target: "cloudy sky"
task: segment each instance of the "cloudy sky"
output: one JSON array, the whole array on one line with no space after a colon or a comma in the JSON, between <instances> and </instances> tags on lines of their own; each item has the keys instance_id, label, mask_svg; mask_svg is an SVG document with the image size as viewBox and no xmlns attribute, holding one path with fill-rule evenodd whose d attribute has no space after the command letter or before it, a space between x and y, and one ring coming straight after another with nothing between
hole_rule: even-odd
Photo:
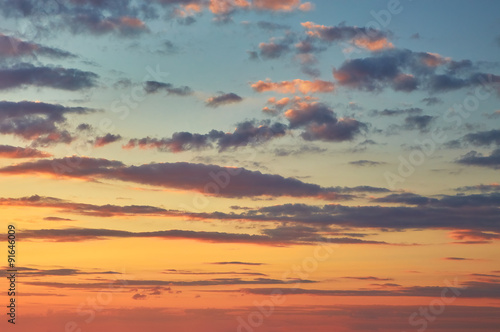
<instances>
[{"instance_id":1,"label":"cloudy sky","mask_svg":"<svg viewBox=\"0 0 500 332\"><path fill-rule=\"evenodd\" d=\"M291 331L498 331L500 324L500 126L500 2L490 1L454 1L200 0L0 0L0 205L3 227L13 224L17 229L18 310L17 331L257 331L268 332ZM10 300L2 290L2 304Z\"/></svg>"}]
</instances>

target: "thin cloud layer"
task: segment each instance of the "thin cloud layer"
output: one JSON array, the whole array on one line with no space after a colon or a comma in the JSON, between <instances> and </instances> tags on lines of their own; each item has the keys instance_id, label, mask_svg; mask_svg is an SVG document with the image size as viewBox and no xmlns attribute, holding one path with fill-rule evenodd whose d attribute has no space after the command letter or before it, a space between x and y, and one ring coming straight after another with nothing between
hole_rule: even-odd
<instances>
[{"instance_id":1,"label":"thin cloud layer","mask_svg":"<svg viewBox=\"0 0 500 332\"><path fill-rule=\"evenodd\" d=\"M190 87L186 86L175 87L173 84L154 81L145 81L144 91L148 94L152 94L160 92L165 92L169 95L186 96L193 94L193 90Z\"/></svg>"},{"instance_id":2,"label":"thin cloud layer","mask_svg":"<svg viewBox=\"0 0 500 332\"><path fill-rule=\"evenodd\" d=\"M117 180L155 186L200 192L211 195L236 198L261 196L276 197L284 196L293 197L311 197L330 200L348 199L351 197L341 194L337 188L325 188L315 184L306 183L293 178L286 178L279 175L261 173L241 168L222 167L214 165L196 164L183 162L175 163L153 163L136 166L127 166L118 161L85 157L79 158L70 158L47 159L31 162L27 162L0 168L0 174L43 174L88 180L97 179Z\"/></svg>"},{"instance_id":3,"label":"thin cloud layer","mask_svg":"<svg viewBox=\"0 0 500 332\"><path fill-rule=\"evenodd\" d=\"M7 145L0 145L0 158L44 158L53 157L50 153L31 148L18 147Z\"/></svg>"},{"instance_id":4,"label":"thin cloud layer","mask_svg":"<svg viewBox=\"0 0 500 332\"><path fill-rule=\"evenodd\" d=\"M75 55L57 48L52 48L40 45L35 43L24 41L18 38L10 36L5 35L0 32L0 56L5 57L12 57L33 56L37 55L44 56L56 59L75 58Z\"/></svg>"},{"instance_id":5,"label":"thin cloud layer","mask_svg":"<svg viewBox=\"0 0 500 332\"><path fill-rule=\"evenodd\" d=\"M233 133L225 133L221 131L213 130L206 134L200 134L185 132L177 132L173 134L171 138L165 138L159 139L146 137L141 139L131 139L123 148L130 149L137 147L144 149L150 149L154 148L164 152L181 152L191 150L197 150L210 148L215 144L221 152L231 148L245 147L245 146L264 143L273 139L286 135L286 126L280 123L271 124L266 121L258 125L253 121L245 121L237 125Z\"/></svg>"},{"instance_id":6,"label":"thin cloud layer","mask_svg":"<svg viewBox=\"0 0 500 332\"><path fill-rule=\"evenodd\" d=\"M91 88L97 86L98 75L94 73L77 69L69 69L58 67L38 67L34 65L26 63L21 63L8 68L0 68L0 90L7 90L29 86L41 88L50 88L73 91L81 90Z\"/></svg>"}]
</instances>

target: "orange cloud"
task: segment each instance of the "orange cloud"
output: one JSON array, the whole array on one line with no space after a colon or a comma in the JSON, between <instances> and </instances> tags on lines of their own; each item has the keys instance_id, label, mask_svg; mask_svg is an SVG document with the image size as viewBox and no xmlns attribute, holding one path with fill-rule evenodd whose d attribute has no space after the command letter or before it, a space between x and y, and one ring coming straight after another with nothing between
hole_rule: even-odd
<instances>
[{"instance_id":1,"label":"orange cloud","mask_svg":"<svg viewBox=\"0 0 500 332\"><path fill-rule=\"evenodd\" d=\"M248 1L244 0L211 0L209 5L209 9L213 14L220 15L226 15L230 13L234 10L238 8L248 8L250 7L250 3Z\"/></svg>"},{"instance_id":2,"label":"orange cloud","mask_svg":"<svg viewBox=\"0 0 500 332\"><path fill-rule=\"evenodd\" d=\"M316 80L312 81L297 79L291 81L273 82L268 79L265 81L259 81L251 85L254 90L258 92L274 91L280 93L295 93L299 92L303 94L314 93L316 92L321 93L325 93L334 91L335 87L333 83L328 81Z\"/></svg>"},{"instance_id":3,"label":"orange cloud","mask_svg":"<svg viewBox=\"0 0 500 332\"><path fill-rule=\"evenodd\" d=\"M390 48L394 48L394 45L385 38L380 39L378 40L372 41L368 38L360 38L358 39L354 39L353 42L358 47L367 49L371 51L376 51Z\"/></svg>"},{"instance_id":4,"label":"orange cloud","mask_svg":"<svg viewBox=\"0 0 500 332\"><path fill-rule=\"evenodd\" d=\"M261 10L282 11L289 12L298 9L302 11L307 11L311 10L313 6L310 2L303 3L299 0L253 0L253 6L257 9Z\"/></svg>"}]
</instances>

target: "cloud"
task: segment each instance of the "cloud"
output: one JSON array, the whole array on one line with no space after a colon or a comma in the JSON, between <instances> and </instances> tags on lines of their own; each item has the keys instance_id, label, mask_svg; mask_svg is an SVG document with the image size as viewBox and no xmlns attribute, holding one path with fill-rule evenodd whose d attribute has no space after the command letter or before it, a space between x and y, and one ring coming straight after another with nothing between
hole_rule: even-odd
<instances>
[{"instance_id":1,"label":"cloud","mask_svg":"<svg viewBox=\"0 0 500 332\"><path fill-rule=\"evenodd\" d=\"M287 227L282 227L274 230L265 230L262 235L258 235L238 233L211 232L178 230L171 230L144 232L133 232L117 230L103 229L76 228L56 229L25 230L19 233L19 237L25 240L43 240L57 242L73 242L93 240L102 240L116 238L151 238L166 239L193 240L211 243L232 243L277 246L302 245L312 245L319 242L325 242L333 244L360 244L379 245L388 243L380 241L371 241L345 237L339 238L330 238L322 237L314 232L310 232L290 234Z\"/></svg>"},{"instance_id":2,"label":"cloud","mask_svg":"<svg viewBox=\"0 0 500 332\"><path fill-rule=\"evenodd\" d=\"M357 166L365 167L366 166L377 166L381 165L386 164L385 162L381 162L366 160L356 160L358 161L353 161L349 162L349 164Z\"/></svg>"},{"instance_id":3,"label":"cloud","mask_svg":"<svg viewBox=\"0 0 500 332\"><path fill-rule=\"evenodd\" d=\"M252 1L254 9L260 10L273 11L290 12L295 10L308 11L312 10L312 4L309 2L302 3L300 0L254 0Z\"/></svg>"},{"instance_id":4,"label":"cloud","mask_svg":"<svg viewBox=\"0 0 500 332\"><path fill-rule=\"evenodd\" d=\"M257 266L264 265L264 263L246 262L234 261L231 261L227 262L214 262L209 264L222 265L244 265Z\"/></svg>"},{"instance_id":5,"label":"cloud","mask_svg":"<svg viewBox=\"0 0 500 332\"><path fill-rule=\"evenodd\" d=\"M457 230L450 232L449 237L455 240L466 241L479 241L482 243L487 243L492 240L496 240L500 239L500 233L487 232L476 230Z\"/></svg>"},{"instance_id":6,"label":"cloud","mask_svg":"<svg viewBox=\"0 0 500 332\"><path fill-rule=\"evenodd\" d=\"M7 90L29 86L33 86L42 88L47 87L56 89L73 91L91 88L97 86L96 82L99 76L94 73L77 69L69 69L58 67L37 67L31 64L21 63L8 68L0 68L0 90Z\"/></svg>"},{"instance_id":7,"label":"cloud","mask_svg":"<svg viewBox=\"0 0 500 332\"><path fill-rule=\"evenodd\" d=\"M325 42L350 42L358 47L373 51L378 51L386 49L390 49L394 47L392 43L388 39L388 34L378 30L352 26L329 26L319 25L312 22L306 22L301 24L307 31L307 35L312 38L317 38Z\"/></svg>"},{"instance_id":8,"label":"cloud","mask_svg":"<svg viewBox=\"0 0 500 332\"><path fill-rule=\"evenodd\" d=\"M290 197L309 197L329 200L348 199L351 198L340 193L340 188L325 188L315 184L306 183L293 178L286 178L279 175L250 171L244 168L222 167L214 165L196 164L183 162L175 163L153 163L136 166L126 166L118 161L85 157L46 159L33 162L27 162L0 168L0 174L45 174L59 177L76 178L88 180L117 180L182 190L189 190L217 196L238 198L262 196L273 197L285 196ZM370 187L361 190L375 189Z\"/></svg>"},{"instance_id":9,"label":"cloud","mask_svg":"<svg viewBox=\"0 0 500 332\"><path fill-rule=\"evenodd\" d=\"M260 92L265 92L272 91L285 94L294 94L298 92L303 94L318 93L326 93L334 91L335 87L333 83L325 81L320 80L310 81L305 80L297 79L291 81L273 82L269 80L263 81L259 81L255 83L251 84L251 86L255 91Z\"/></svg>"},{"instance_id":10,"label":"cloud","mask_svg":"<svg viewBox=\"0 0 500 332\"><path fill-rule=\"evenodd\" d=\"M25 101L16 102L0 101L0 134L10 134L26 140L32 140L33 146L44 146L59 143L69 143L74 139L64 127L67 123L66 116L71 114L80 115L93 113L97 110L81 107L67 107L57 104L51 104L39 102Z\"/></svg>"},{"instance_id":11,"label":"cloud","mask_svg":"<svg viewBox=\"0 0 500 332\"><path fill-rule=\"evenodd\" d=\"M44 220L53 221L73 221L72 219L56 217L54 217L50 216L52 217L47 217L43 218Z\"/></svg>"},{"instance_id":12,"label":"cloud","mask_svg":"<svg viewBox=\"0 0 500 332\"><path fill-rule=\"evenodd\" d=\"M138 18L129 16L111 17L103 17L102 14L96 12L92 13L84 13L82 12L75 16L76 17L67 18L66 25L73 34L80 34L88 32L94 35L102 35L111 33L126 37L135 36L148 32L149 30L143 21Z\"/></svg>"},{"instance_id":13,"label":"cloud","mask_svg":"<svg viewBox=\"0 0 500 332\"><path fill-rule=\"evenodd\" d=\"M243 98L234 93L223 93L219 95L211 97L206 100L206 106L215 108L221 106L240 102L244 99Z\"/></svg>"},{"instance_id":14,"label":"cloud","mask_svg":"<svg viewBox=\"0 0 500 332\"><path fill-rule=\"evenodd\" d=\"M410 108L406 109L385 109L381 111L377 110L373 110L369 113L374 116L391 116L406 115L415 116L415 114L420 114L424 111L420 108Z\"/></svg>"},{"instance_id":15,"label":"cloud","mask_svg":"<svg viewBox=\"0 0 500 332\"><path fill-rule=\"evenodd\" d=\"M272 31L281 30L289 30L291 27L287 25L279 24L274 22L266 21L258 21L257 24L258 27L264 30Z\"/></svg>"},{"instance_id":16,"label":"cloud","mask_svg":"<svg viewBox=\"0 0 500 332\"><path fill-rule=\"evenodd\" d=\"M431 123L437 118L432 116L426 115L417 115L413 116L409 116L405 118L405 122L403 126L401 127L407 130L418 130L423 133L428 132L431 124Z\"/></svg>"},{"instance_id":17,"label":"cloud","mask_svg":"<svg viewBox=\"0 0 500 332\"><path fill-rule=\"evenodd\" d=\"M182 216L183 214L175 210L168 210L151 206L139 205L120 206L108 204L104 205L97 205L81 203L76 203L52 197L48 197L36 195L18 198L0 198L0 205L5 206L37 207L44 208L56 208L62 213L70 213L88 216L104 217L125 216L161 216L165 217L174 216ZM45 220L72 220L70 219L53 217L49 217Z\"/></svg>"},{"instance_id":18,"label":"cloud","mask_svg":"<svg viewBox=\"0 0 500 332\"><path fill-rule=\"evenodd\" d=\"M494 149L490 155L484 155L481 153L475 151L471 151L460 158L456 162L460 164L471 166L476 166L487 167L495 169L500 169L500 149Z\"/></svg>"},{"instance_id":19,"label":"cloud","mask_svg":"<svg viewBox=\"0 0 500 332\"><path fill-rule=\"evenodd\" d=\"M17 267L17 274L22 275L22 277L36 277L59 276L65 276L88 275L111 275L120 274L119 272L109 271L100 271L94 272L86 271L82 271L78 269L63 268L57 269L41 269L35 268ZM0 276L4 277L8 275L7 271L0 271Z\"/></svg>"},{"instance_id":20,"label":"cloud","mask_svg":"<svg viewBox=\"0 0 500 332\"><path fill-rule=\"evenodd\" d=\"M167 210L151 206L137 206L95 205L69 202L55 198L35 196L20 198L0 198L0 206L19 206L49 208L57 208L60 212L102 217L123 216L156 216L189 218L195 220L226 220L252 222L273 222L294 223L298 225L310 225L307 227L281 227L263 231L263 235L251 238L241 235L240 241L249 240L265 243L317 242L326 241L334 243L374 243L372 242L362 242L348 237L359 237L351 233L318 233L311 225L322 226L334 225L353 228L366 228L392 230L419 229L445 229L460 231L453 239L459 239L459 235L468 240L490 240L496 237L500 230L498 206L500 205L500 199L498 195L490 197L478 195L445 197L441 200L412 195L396 196L391 195L383 199L374 199L375 202L410 204L416 207L349 206L334 204L319 206L300 204L286 204L263 207L255 209L247 209L240 213L231 212L193 213L186 211ZM77 240L79 235L91 240L93 236L154 237L197 237L202 235L195 233L174 233L148 232L141 234L107 232L106 230L88 235L83 231L70 229L66 231ZM331 188L329 192L335 192L339 195L356 192L381 192L382 188L364 187ZM325 234L347 237L348 238L325 238ZM205 233L206 238L215 237L214 233ZM46 235L41 233L36 235L51 237L48 230ZM66 233L61 233L57 238L64 238ZM481 233L465 232L466 230L482 232ZM292 196L293 192L282 194ZM231 238L230 233L224 236Z\"/></svg>"},{"instance_id":21,"label":"cloud","mask_svg":"<svg viewBox=\"0 0 500 332\"><path fill-rule=\"evenodd\" d=\"M334 204L319 206L300 204L284 204L245 211L238 216L247 220L293 222L312 225L334 225L346 227L390 229L394 230L415 229L457 229L488 230L497 232L500 228L498 206L498 197L487 200L475 199L460 201L453 200L420 205L413 207L353 206ZM407 198L404 203L416 202ZM417 202L428 200L417 198Z\"/></svg>"},{"instance_id":22,"label":"cloud","mask_svg":"<svg viewBox=\"0 0 500 332\"><path fill-rule=\"evenodd\" d=\"M382 278L370 276L366 276L368 277L342 277L340 278L347 279L358 280L367 281L365 280L372 281L391 281L395 279L391 278Z\"/></svg>"},{"instance_id":23,"label":"cloud","mask_svg":"<svg viewBox=\"0 0 500 332\"><path fill-rule=\"evenodd\" d=\"M487 85L500 81L500 76L477 72L469 74L463 73L463 62L459 62L443 57L438 54L422 52L415 52L405 49L393 49L379 52L369 57L347 60L337 69L333 69L333 76L341 86L368 91L380 91L388 87L396 91L410 92L418 89L433 92L443 92L482 85Z\"/></svg>"},{"instance_id":24,"label":"cloud","mask_svg":"<svg viewBox=\"0 0 500 332\"><path fill-rule=\"evenodd\" d=\"M440 199L422 196L411 193L403 193L401 194L391 194L384 197L373 199L372 202L401 203L411 205L417 205L421 206L423 205L447 207L460 207L471 206L475 207L488 206L500 206L500 194L496 193L488 194L456 195L455 196L443 195L442 194Z\"/></svg>"},{"instance_id":25,"label":"cloud","mask_svg":"<svg viewBox=\"0 0 500 332\"><path fill-rule=\"evenodd\" d=\"M221 152L231 148L236 148L256 144L260 144L285 135L286 131L286 126L280 123L271 124L265 121L258 124L253 121L245 121L237 125L233 133L225 133L221 131L213 130L206 134L200 134L185 132L177 132L173 134L171 138L165 138L159 139L146 137L141 139L131 139L123 148L128 149L139 147L145 149L150 149L155 148L163 152L181 152L191 150L197 150L211 148L214 143Z\"/></svg>"},{"instance_id":26,"label":"cloud","mask_svg":"<svg viewBox=\"0 0 500 332\"><path fill-rule=\"evenodd\" d=\"M107 135L101 136L96 138L94 143L94 147L101 147L118 141L122 139L123 138L119 135L115 135L110 133L105 134Z\"/></svg>"},{"instance_id":27,"label":"cloud","mask_svg":"<svg viewBox=\"0 0 500 332\"><path fill-rule=\"evenodd\" d=\"M52 156L51 154L46 152L31 148L26 148L18 147L7 145L0 145L0 158L47 158Z\"/></svg>"},{"instance_id":28,"label":"cloud","mask_svg":"<svg viewBox=\"0 0 500 332\"><path fill-rule=\"evenodd\" d=\"M463 137L463 140L475 146L489 146L493 144L499 146L500 146L500 130L496 130L485 131L473 133L468 134Z\"/></svg>"},{"instance_id":29,"label":"cloud","mask_svg":"<svg viewBox=\"0 0 500 332\"><path fill-rule=\"evenodd\" d=\"M0 32L0 56L5 57L11 57L34 56L38 55L58 59L73 58L77 57L73 54L56 48L52 48L40 45L35 43L24 41L15 37L5 35Z\"/></svg>"},{"instance_id":30,"label":"cloud","mask_svg":"<svg viewBox=\"0 0 500 332\"><path fill-rule=\"evenodd\" d=\"M126 285L131 288L136 287L175 286L179 287L186 286L209 286L232 285L281 285L293 283L298 284L307 284L316 283L316 281L299 279L295 279L292 281L267 278L242 279L240 278L216 278L214 279L183 281L157 280L117 280L114 282L118 282L122 285ZM109 283L104 282L88 283L72 283L48 282L32 281L34 282L26 282L26 284L37 286L41 286L53 288L88 289L101 289L104 287L109 287Z\"/></svg>"},{"instance_id":31,"label":"cloud","mask_svg":"<svg viewBox=\"0 0 500 332\"><path fill-rule=\"evenodd\" d=\"M264 295L305 295L328 296L398 296L421 297L440 298L442 295L443 287L433 286L419 286L401 287L401 286L390 290L374 289L335 290L314 289L292 288L261 288L241 289L240 291L247 294ZM446 286L451 294L460 294L461 298L500 298L500 284L492 282L485 282L467 281L456 287Z\"/></svg>"},{"instance_id":32,"label":"cloud","mask_svg":"<svg viewBox=\"0 0 500 332\"><path fill-rule=\"evenodd\" d=\"M167 92L167 94L172 95L183 96L187 96L193 94L193 90L188 86L174 87L173 84L154 81L146 81L145 84L144 89L147 94L151 94L163 91Z\"/></svg>"},{"instance_id":33,"label":"cloud","mask_svg":"<svg viewBox=\"0 0 500 332\"><path fill-rule=\"evenodd\" d=\"M421 101L427 105L425 106L433 106L438 104L442 104L443 102L440 98L434 97L426 97L428 98L423 98Z\"/></svg>"},{"instance_id":34,"label":"cloud","mask_svg":"<svg viewBox=\"0 0 500 332\"><path fill-rule=\"evenodd\" d=\"M162 274L187 275L234 275L255 276L267 276L266 274L257 272L242 272L228 271L222 272L218 271L214 272L215 271L209 272L192 271L186 270L182 270L168 269L170 270L163 271Z\"/></svg>"},{"instance_id":35,"label":"cloud","mask_svg":"<svg viewBox=\"0 0 500 332\"><path fill-rule=\"evenodd\" d=\"M284 114L290 123L290 128L296 128L301 127L305 128L304 132L301 134L302 138L309 141L318 140L334 142L349 141L354 139L362 130L368 128L365 124L351 118L337 118L334 112L328 107L321 103L314 102L310 103L298 103L295 107L288 110Z\"/></svg>"},{"instance_id":36,"label":"cloud","mask_svg":"<svg viewBox=\"0 0 500 332\"><path fill-rule=\"evenodd\" d=\"M461 257L445 257L441 259L443 259L443 260L460 261L469 261L474 259L465 258Z\"/></svg>"},{"instance_id":37,"label":"cloud","mask_svg":"<svg viewBox=\"0 0 500 332\"><path fill-rule=\"evenodd\" d=\"M142 294L137 293L133 295L132 298L132 299L137 300L145 300L147 297L147 295L144 295Z\"/></svg>"},{"instance_id":38,"label":"cloud","mask_svg":"<svg viewBox=\"0 0 500 332\"><path fill-rule=\"evenodd\" d=\"M491 183L493 184L483 184L472 186L467 186L461 187L454 189L457 191L472 191L489 192L493 192L500 191L500 184L496 183Z\"/></svg>"}]
</instances>

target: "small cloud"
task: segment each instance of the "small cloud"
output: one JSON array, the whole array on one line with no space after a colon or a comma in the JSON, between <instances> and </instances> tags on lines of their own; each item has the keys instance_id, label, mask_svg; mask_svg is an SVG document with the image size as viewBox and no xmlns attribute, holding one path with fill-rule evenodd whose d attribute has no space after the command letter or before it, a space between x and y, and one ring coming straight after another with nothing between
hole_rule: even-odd
<instances>
[{"instance_id":1,"label":"small cloud","mask_svg":"<svg viewBox=\"0 0 500 332\"><path fill-rule=\"evenodd\" d=\"M367 160L356 160L358 161L353 161L349 162L349 164L357 166L365 167L366 166L377 166L382 165L387 163L383 162L379 162Z\"/></svg>"},{"instance_id":2,"label":"small cloud","mask_svg":"<svg viewBox=\"0 0 500 332\"><path fill-rule=\"evenodd\" d=\"M421 39L421 36L418 32L413 34L409 37L412 39L416 40Z\"/></svg>"},{"instance_id":3,"label":"small cloud","mask_svg":"<svg viewBox=\"0 0 500 332\"><path fill-rule=\"evenodd\" d=\"M243 101L243 98L234 93L223 93L219 95L211 97L206 100L206 106L216 108L224 105L236 103Z\"/></svg>"}]
</instances>

